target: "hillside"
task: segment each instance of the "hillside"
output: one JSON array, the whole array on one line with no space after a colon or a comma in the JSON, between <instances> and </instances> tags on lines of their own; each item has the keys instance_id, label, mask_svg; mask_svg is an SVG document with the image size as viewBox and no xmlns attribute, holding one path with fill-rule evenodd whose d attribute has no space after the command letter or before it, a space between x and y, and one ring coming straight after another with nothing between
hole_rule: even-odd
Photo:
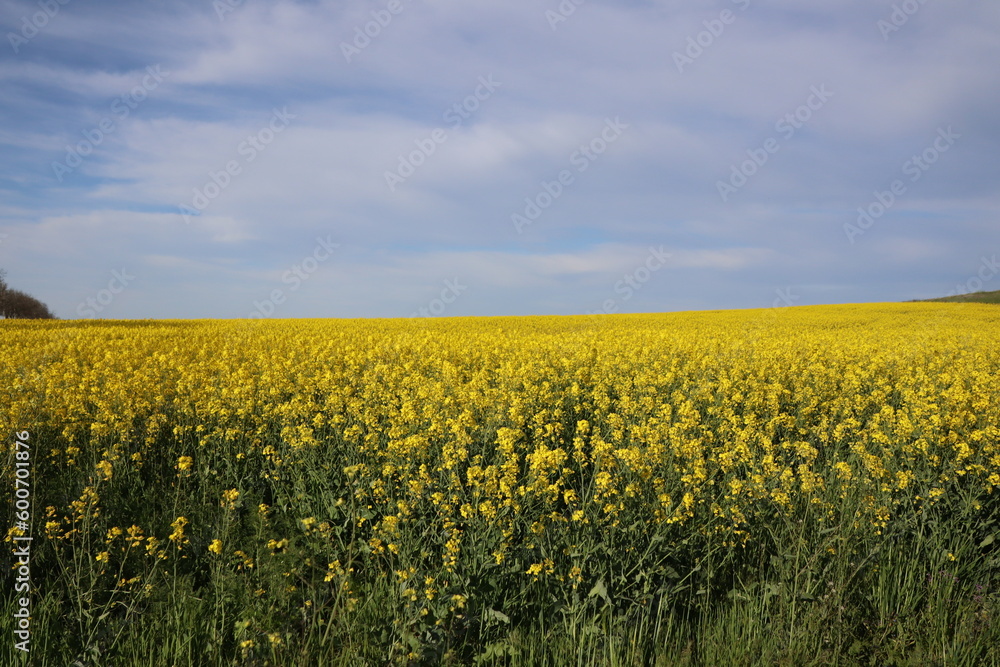
<instances>
[{"instance_id":1,"label":"hillside","mask_svg":"<svg viewBox=\"0 0 1000 667\"><path fill-rule=\"evenodd\" d=\"M983 291L933 299L913 300L916 301L939 302L967 302L1000 304L1000 290L996 291Z\"/></svg>"}]
</instances>

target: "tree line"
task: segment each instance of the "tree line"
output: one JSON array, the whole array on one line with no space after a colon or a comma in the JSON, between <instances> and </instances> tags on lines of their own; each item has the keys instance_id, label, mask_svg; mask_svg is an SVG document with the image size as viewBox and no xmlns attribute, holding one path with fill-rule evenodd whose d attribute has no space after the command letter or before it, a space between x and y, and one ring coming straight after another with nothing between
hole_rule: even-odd
<instances>
[{"instance_id":1,"label":"tree line","mask_svg":"<svg viewBox=\"0 0 1000 667\"><path fill-rule=\"evenodd\" d=\"M17 318L24 319L56 319L54 315L44 303L22 291L10 288L5 281L6 272L0 268L0 317L11 319Z\"/></svg>"}]
</instances>

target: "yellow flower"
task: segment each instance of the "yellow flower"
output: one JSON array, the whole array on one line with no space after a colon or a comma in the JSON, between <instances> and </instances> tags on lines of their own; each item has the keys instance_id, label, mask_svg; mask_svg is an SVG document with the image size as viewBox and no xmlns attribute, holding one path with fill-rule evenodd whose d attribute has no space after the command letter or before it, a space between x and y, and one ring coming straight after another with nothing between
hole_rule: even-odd
<instances>
[{"instance_id":1,"label":"yellow flower","mask_svg":"<svg viewBox=\"0 0 1000 667\"><path fill-rule=\"evenodd\" d=\"M270 539L267 543L267 547L273 552L279 551L284 549L288 546L289 542L287 539L283 539L279 540Z\"/></svg>"},{"instance_id":2,"label":"yellow flower","mask_svg":"<svg viewBox=\"0 0 1000 667\"><path fill-rule=\"evenodd\" d=\"M235 509L236 503L240 495L239 491L235 489L230 489L223 491L220 506L230 510Z\"/></svg>"},{"instance_id":3,"label":"yellow flower","mask_svg":"<svg viewBox=\"0 0 1000 667\"><path fill-rule=\"evenodd\" d=\"M103 480L107 481L112 478L112 464L106 460L101 460L95 467L98 472L101 476Z\"/></svg>"},{"instance_id":4,"label":"yellow flower","mask_svg":"<svg viewBox=\"0 0 1000 667\"><path fill-rule=\"evenodd\" d=\"M67 497L32 526L10 529L8 541L42 528L56 550L100 550L128 564L111 583L141 574L140 594L151 567L188 544L187 518L150 517L150 537L132 522L114 483L148 465L176 465L163 491L190 508L192 476L205 470L208 501L224 508L220 529L205 547L246 574L257 565L220 538L249 498L228 483L257 479L288 488L309 475L324 476L337 486L330 503L315 506L300 496L257 506L261 545L279 554L300 531L314 547L333 549L342 538L370 548L351 557L365 577L404 571L414 617L424 604L456 607L459 573L487 561L515 562L533 576L581 586L589 540L649 522L690 532L727 548L750 546L764 528L805 516L805 531L839 525L872 537L962 490L954 501L985 511L1000 488L1000 406L995 399L997 311L974 304L879 304L699 313L479 319L290 321L158 323L22 324L0 321L0 381L12 398L0 407L0 426L34 423L55 435L31 451L87 487L78 498ZM361 602L349 564L322 571L346 609ZM279 588L269 583L268 594L279 595L322 563L310 548ZM245 477L231 477L226 465L193 467L194 452L225 452ZM266 627L237 635L267 647ZM295 530L274 533L268 522L282 518ZM848 560L839 541L819 545ZM15 448L19 464L30 454ZM620 558L634 558L627 543Z\"/></svg>"},{"instance_id":5,"label":"yellow flower","mask_svg":"<svg viewBox=\"0 0 1000 667\"><path fill-rule=\"evenodd\" d=\"M128 542L130 547L136 547L143 541L142 530L138 525L132 525L127 531L126 541Z\"/></svg>"},{"instance_id":6,"label":"yellow flower","mask_svg":"<svg viewBox=\"0 0 1000 667\"><path fill-rule=\"evenodd\" d=\"M184 528L189 522L185 517L181 516L170 524L173 529L172 533L168 536L168 539L174 542L178 543L178 545L185 543L187 541L184 535Z\"/></svg>"},{"instance_id":7,"label":"yellow flower","mask_svg":"<svg viewBox=\"0 0 1000 667\"><path fill-rule=\"evenodd\" d=\"M160 544L159 539L154 536L150 536L145 539L147 543L145 548L148 555L153 556L158 555L157 548Z\"/></svg>"}]
</instances>

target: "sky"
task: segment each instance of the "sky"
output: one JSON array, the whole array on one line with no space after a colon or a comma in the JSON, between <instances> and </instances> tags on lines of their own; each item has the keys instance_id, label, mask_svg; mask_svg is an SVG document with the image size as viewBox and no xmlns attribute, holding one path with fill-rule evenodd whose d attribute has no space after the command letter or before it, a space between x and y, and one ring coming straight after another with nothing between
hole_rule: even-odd
<instances>
[{"instance_id":1,"label":"sky","mask_svg":"<svg viewBox=\"0 0 1000 667\"><path fill-rule=\"evenodd\" d=\"M60 319L234 318L467 316L655 312L893 301L1000 288L1000 3L968 0L728 0L693 2L665 0L379 0L364 2L222 0L0 1L0 264L9 285L43 300Z\"/></svg>"}]
</instances>

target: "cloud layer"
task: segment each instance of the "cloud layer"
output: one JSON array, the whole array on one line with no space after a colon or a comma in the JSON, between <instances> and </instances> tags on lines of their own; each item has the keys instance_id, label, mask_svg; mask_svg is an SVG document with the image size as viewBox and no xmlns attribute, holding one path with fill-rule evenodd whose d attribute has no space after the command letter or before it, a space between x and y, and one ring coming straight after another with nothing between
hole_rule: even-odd
<instances>
[{"instance_id":1,"label":"cloud layer","mask_svg":"<svg viewBox=\"0 0 1000 667\"><path fill-rule=\"evenodd\" d=\"M353 3L234 0L128 3L7 2L2 19L0 130L0 261L11 285L37 296L62 317L160 318L248 317L280 291L283 298L265 315L277 317L406 317L449 295L431 314L476 315L596 312L611 301L615 312L760 307L772 305L899 300L942 295L968 283L998 252L1000 147L999 5L971 2L822 2L807 6L787 0L499 2L383 0ZM983 282L983 289L1000 289L999 274Z\"/></svg>"}]
</instances>

